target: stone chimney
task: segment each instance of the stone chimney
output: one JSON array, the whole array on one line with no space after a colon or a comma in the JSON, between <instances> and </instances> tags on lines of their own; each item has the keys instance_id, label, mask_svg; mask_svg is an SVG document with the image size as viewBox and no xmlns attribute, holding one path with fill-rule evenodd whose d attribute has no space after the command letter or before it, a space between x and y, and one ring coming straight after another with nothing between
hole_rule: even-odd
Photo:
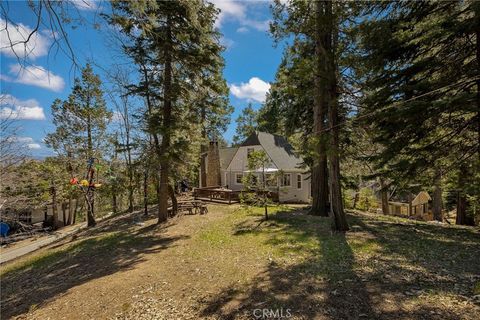
<instances>
[{"instance_id":1,"label":"stone chimney","mask_svg":"<svg viewBox=\"0 0 480 320\"><path fill-rule=\"evenodd\" d=\"M220 161L218 145L218 141L215 139L209 142L208 154L206 185L207 187L216 186L220 186L221 184L220 165Z\"/></svg>"}]
</instances>

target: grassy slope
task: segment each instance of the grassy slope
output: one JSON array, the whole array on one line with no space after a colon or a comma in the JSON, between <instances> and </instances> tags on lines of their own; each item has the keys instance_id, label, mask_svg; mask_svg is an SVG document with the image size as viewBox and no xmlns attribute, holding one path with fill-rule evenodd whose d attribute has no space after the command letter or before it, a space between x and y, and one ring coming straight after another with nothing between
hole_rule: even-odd
<instances>
[{"instance_id":1,"label":"grassy slope","mask_svg":"<svg viewBox=\"0 0 480 320\"><path fill-rule=\"evenodd\" d=\"M177 318L199 317L220 319L240 317L250 318L255 308L291 309L290 313L299 318L334 318L338 319L379 318L477 319L480 315L480 308L471 299L479 291L480 271L480 235L473 229L441 226L390 217L352 214L348 217L353 231L345 235L331 234L329 219L309 216L298 210L277 207L268 222L262 221L262 210L247 211L239 210L226 214L232 207L214 206L206 219L198 216L182 218L179 223L159 232L155 226L133 227L116 223L111 227L89 234L87 239L76 241L2 267L2 311L9 315L20 314L36 308L41 309L64 292L82 284L99 286L98 280L105 276L110 281L101 284L114 288L121 286L112 284L118 271L126 272L132 283L122 283L122 288L131 287L133 283L142 283L132 291L142 293L122 298L122 307L112 306L102 317L116 315L122 318L134 318L140 313L176 315ZM25 280L34 273L46 290L53 290L46 296L42 296L43 291L27 294L27 302L18 287L28 288L34 284ZM72 281L73 275L66 272L57 273L61 278L55 278L55 269L67 270L73 266L83 277ZM148 284L143 278L139 275L149 274ZM43 316L40 310L31 315ZM104 264L110 267L101 273ZM122 232L127 227L133 230Z\"/></svg>"}]
</instances>

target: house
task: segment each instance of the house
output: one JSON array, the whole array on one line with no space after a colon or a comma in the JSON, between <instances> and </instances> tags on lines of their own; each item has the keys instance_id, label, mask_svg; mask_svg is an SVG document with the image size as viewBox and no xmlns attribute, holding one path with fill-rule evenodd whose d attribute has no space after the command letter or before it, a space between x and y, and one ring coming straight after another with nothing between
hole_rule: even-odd
<instances>
[{"instance_id":1,"label":"house","mask_svg":"<svg viewBox=\"0 0 480 320\"><path fill-rule=\"evenodd\" d=\"M200 181L201 186L209 187L220 186L230 190L236 191L243 190L242 178L248 171L248 154L254 150L262 150L267 154L271 161L265 170L266 174L266 180L271 191L278 192L279 202L288 202L309 203L311 196L311 189L310 174L306 168L301 157L294 153L293 148L284 137L263 132L256 132L251 135L238 147L224 148L218 148L218 143L215 141L211 141L209 147L208 152L203 155L206 159L205 173L200 172L200 177L205 176L207 181ZM255 173L260 180L262 178L260 173Z\"/></svg>"}]
</instances>

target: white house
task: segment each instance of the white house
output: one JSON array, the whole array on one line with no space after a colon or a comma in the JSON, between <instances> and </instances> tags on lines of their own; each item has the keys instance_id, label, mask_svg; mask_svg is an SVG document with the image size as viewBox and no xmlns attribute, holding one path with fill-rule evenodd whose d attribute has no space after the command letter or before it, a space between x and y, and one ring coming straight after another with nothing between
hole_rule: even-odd
<instances>
[{"instance_id":1,"label":"white house","mask_svg":"<svg viewBox=\"0 0 480 320\"><path fill-rule=\"evenodd\" d=\"M206 172L203 176L207 177L206 182L199 181L201 186L213 186L219 184L227 189L236 190L243 190L242 178L248 171L248 153L254 150L262 150L268 155L271 161L269 166L265 171L268 184L272 191L277 191L279 194L279 202L291 202L308 203L311 198L311 186L310 175L305 167L301 158L295 154L293 148L284 137L262 132L255 132L242 143L239 147L223 148L219 149L215 143L211 143L209 152L205 154L207 166L205 167ZM261 174L258 175L261 180Z\"/></svg>"}]
</instances>

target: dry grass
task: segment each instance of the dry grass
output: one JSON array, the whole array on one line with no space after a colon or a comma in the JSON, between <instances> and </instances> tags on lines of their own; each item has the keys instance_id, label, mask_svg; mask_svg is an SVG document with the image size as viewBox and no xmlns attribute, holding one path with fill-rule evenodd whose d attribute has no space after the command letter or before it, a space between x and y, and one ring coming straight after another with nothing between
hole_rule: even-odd
<instances>
[{"instance_id":1,"label":"dry grass","mask_svg":"<svg viewBox=\"0 0 480 320\"><path fill-rule=\"evenodd\" d=\"M153 219L137 224L138 217L127 215L108 221L70 241L46 249L1 268L2 292L2 318L25 316L32 319L85 319L94 318L145 319L252 318L255 309L277 310L298 319L480 319L479 299L475 300L480 287L480 234L472 228L461 228L410 221L399 218L352 213L348 217L353 230L345 235L331 233L329 219L306 215L300 208L273 207L270 221L263 221L262 210L247 211L235 206L211 205L207 216L184 216L161 226L155 225Z\"/></svg>"}]
</instances>

